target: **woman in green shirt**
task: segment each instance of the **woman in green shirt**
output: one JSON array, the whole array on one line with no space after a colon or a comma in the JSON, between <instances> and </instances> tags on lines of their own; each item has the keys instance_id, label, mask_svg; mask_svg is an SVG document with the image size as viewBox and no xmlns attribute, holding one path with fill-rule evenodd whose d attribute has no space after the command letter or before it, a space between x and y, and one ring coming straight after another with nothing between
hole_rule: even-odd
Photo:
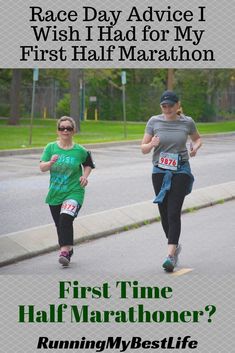
<instances>
[{"instance_id":1,"label":"woman in green shirt","mask_svg":"<svg viewBox=\"0 0 235 353\"><path fill-rule=\"evenodd\" d=\"M50 210L57 229L58 238L60 249L59 262L64 266L68 266L71 257L73 253L73 222L83 204L85 189L88 183L88 177L94 167L90 152L80 145L72 141L76 130L76 125L74 120L70 117L64 116L58 120L57 124L58 136L58 141L49 143L45 148L41 158L40 169L43 172L50 171L50 180L49 191L46 198L46 203L49 204Z\"/></svg>"}]
</instances>

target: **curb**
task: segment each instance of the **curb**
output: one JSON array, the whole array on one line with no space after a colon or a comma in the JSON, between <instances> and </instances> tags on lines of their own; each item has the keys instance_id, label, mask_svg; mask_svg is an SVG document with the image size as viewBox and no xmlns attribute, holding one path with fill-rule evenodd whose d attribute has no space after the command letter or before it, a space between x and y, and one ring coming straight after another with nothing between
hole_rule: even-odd
<instances>
[{"instance_id":1,"label":"curb","mask_svg":"<svg viewBox=\"0 0 235 353\"><path fill-rule=\"evenodd\" d=\"M101 143L85 144L81 144L87 149L104 148L108 146L109 147L113 147L123 145L134 145L139 143L140 145L141 141L142 140L126 140L128 141L123 141L105 142ZM42 153L44 148L43 147L40 147L36 148L30 148L20 149L4 150L0 150L0 157L17 155L36 154L40 154Z\"/></svg>"},{"instance_id":2,"label":"curb","mask_svg":"<svg viewBox=\"0 0 235 353\"><path fill-rule=\"evenodd\" d=\"M96 239L124 231L139 226L158 221L160 218L158 208L150 200L134 204L79 217L74 224L74 229L75 237L74 242L77 244ZM58 249L55 227L53 223L43 226L32 228L17 232L6 234L0 238L0 246L1 250L0 266L6 265L28 258ZM190 212L202 208L210 206L230 200L235 199L235 181L226 183L220 184L194 190L190 195L186 197L183 207L183 212Z\"/></svg>"},{"instance_id":3,"label":"curb","mask_svg":"<svg viewBox=\"0 0 235 353\"><path fill-rule=\"evenodd\" d=\"M129 140L125 141L121 141L107 142L100 143L86 144L82 144L85 148L90 149L110 147L120 146L140 144L142 140ZM0 150L0 157L9 156L19 155L34 154L41 154L43 151L43 147L40 147L36 148L32 148L18 149L4 150ZM235 132L229 132L225 133L205 134L201 135L202 138L225 137L230 136L235 136Z\"/></svg>"}]
</instances>

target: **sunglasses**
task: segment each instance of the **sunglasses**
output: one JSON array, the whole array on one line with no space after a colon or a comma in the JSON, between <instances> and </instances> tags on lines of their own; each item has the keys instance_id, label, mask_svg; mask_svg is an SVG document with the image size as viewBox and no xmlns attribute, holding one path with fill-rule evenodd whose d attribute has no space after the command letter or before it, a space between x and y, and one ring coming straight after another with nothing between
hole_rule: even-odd
<instances>
[{"instance_id":1,"label":"sunglasses","mask_svg":"<svg viewBox=\"0 0 235 353\"><path fill-rule=\"evenodd\" d=\"M67 131L71 132L75 129L74 128L69 126L67 127L58 127L58 131L63 131L67 130Z\"/></svg>"}]
</instances>

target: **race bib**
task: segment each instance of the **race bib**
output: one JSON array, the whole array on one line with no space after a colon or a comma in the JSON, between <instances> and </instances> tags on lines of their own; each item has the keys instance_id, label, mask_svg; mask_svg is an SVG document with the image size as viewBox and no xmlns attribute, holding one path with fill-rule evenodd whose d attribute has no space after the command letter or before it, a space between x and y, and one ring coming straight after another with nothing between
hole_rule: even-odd
<instances>
[{"instance_id":1,"label":"race bib","mask_svg":"<svg viewBox=\"0 0 235 353\"><path fill-rule=\"evenodd\" d=\"M178 169L179 159L179 154L169 153L161 152L159 157L158 166L159 167L165 169L176 171Z\"/></svg>"},{"instance_id":2,"label":"race bib","mask_svg":"<svg viewBox=\"0 0 235 353\"><path fill-rule=\"evenodd\" d=\"M63 213L73 216L71 217L76 217L80 208L80 206L75 200L71 199L64 201L61 207L61 212L59 213Z\"/></svg>"}]
</instances>

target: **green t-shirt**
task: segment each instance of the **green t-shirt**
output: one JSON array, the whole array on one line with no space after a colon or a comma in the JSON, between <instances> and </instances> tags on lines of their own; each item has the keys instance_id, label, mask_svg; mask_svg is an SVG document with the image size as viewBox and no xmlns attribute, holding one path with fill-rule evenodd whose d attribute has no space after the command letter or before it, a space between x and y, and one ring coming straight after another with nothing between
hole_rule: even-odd
<instances>
[{"instance_id":1,"label":"green t-shirt","mask_svg":"<svg viewBox=\"0 0 235 353\"><path fill-rule=\"evenodd\" d=\"M41 160L45 162L49 161L54 154L59 155L58 160L51 166L50 173L50 180L49 191L46 198L46 202L50 205L57 205L62 204L64 200L72 199L76 200L81 206L84 200L85 188L80 185L79 179L82 175L82 168L81 164L84 163L88 155L87 149L78 144L74 144L73 148L66 150L63 149L58 146L57 142L52 142L46 146L42 155Z\"/></svg>"}]
</instances>

